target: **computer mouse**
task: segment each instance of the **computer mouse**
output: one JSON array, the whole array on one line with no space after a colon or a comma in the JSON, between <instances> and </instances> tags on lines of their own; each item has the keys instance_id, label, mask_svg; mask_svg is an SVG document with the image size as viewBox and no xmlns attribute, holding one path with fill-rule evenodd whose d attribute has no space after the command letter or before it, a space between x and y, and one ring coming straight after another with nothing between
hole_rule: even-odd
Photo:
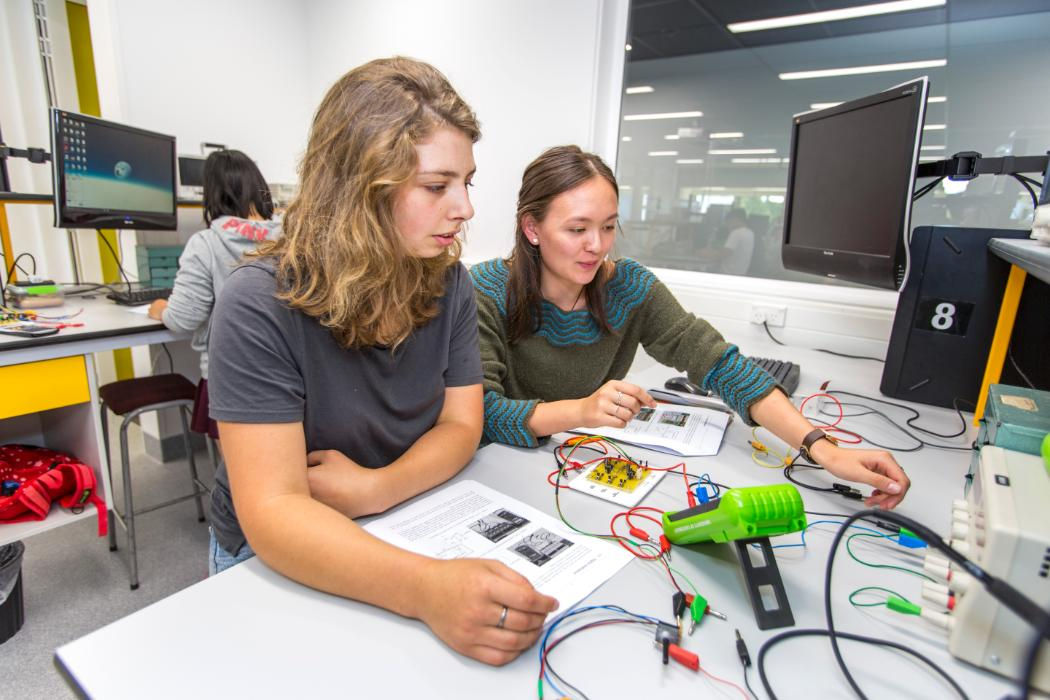
<instances>
[{"instance_id":1,"label":"computer mouse","mask_svg":"<svg viewBox=\"0 0 1050 700\"><path fill-rule=\"evenodd\" d=\"M705 391L700 387L692 382L687 377L681 376L668 378L665 383L665 388L669 390L705 396L710 393Z\"/></svg>"}]
</instances>

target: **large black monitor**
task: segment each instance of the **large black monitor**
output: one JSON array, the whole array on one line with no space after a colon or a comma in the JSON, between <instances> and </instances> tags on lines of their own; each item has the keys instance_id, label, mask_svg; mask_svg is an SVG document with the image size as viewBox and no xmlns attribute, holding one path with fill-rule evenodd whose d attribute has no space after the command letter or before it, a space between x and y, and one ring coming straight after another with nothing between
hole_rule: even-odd
<instances>
[{"instance_id":1,"label":"large black monitor","mask_svg":"<svg viewBox=\"0 0 1050 700\"><path fill-rule=\"evenodd\" d=\"M173 137L54 108L51 117L51 144L56 227L172 230L176 228L176 145Z\"/></svg>"},{"instance_id":2,"label":"large black monitor","mask_svg":"<svg viewBox=\"0 0 1050 700\"><path fill-rule=\"evenodd\" d=\"M890 289L899 289L907 269L907 241L913 190L929 83L924 77L880 93L841 104L832 108L796 115L793 121L782 252L784 268Z\"/></svg>"}]
</instances>

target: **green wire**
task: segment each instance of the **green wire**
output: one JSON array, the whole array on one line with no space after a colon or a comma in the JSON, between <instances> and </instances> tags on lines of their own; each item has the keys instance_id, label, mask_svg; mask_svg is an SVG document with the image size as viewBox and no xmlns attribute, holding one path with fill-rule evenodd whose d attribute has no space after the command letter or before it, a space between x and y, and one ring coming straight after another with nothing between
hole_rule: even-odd
<instances>
[{"instance_id":1,"label":"green wire","mask_svg":"<svg viewBox=\"0 0 1050 700\"><path fill-rule=\"evenodd\" d=\"M885 564L878 564L866 561L860 558L852 551L851 546L852 540L858 537L867 537L879 539L892 537L892 534L883 534L857 533L848 537L846 541L846 549L850 557L855 561L865 566L873 568L880 568L896 570L920 577L932 582L936 581L934 578L920 571L901 566Z\"/></svg>"},{"instance_id":2,"label":"green wire","mask_svg":"<svg viewBox=\"0 0 1050 700\"><path fill-rule=\"evenodd\" d=\"M689 578L675 568L668 566L671 571L676 574L681 578L685 580L695 595L699 595L697 587L693 584Z\"/></svg>"},{"instance_id":3,"label":"green wire","mask_svg":"<svg viewBox=\"0 0 1050 700\"><path fill-rule=\"evenodd\" d=\"M909 603L912 603L907 598L894 590L878 586L866 586L855 590L849 594L848 599L851 605L858 607L874 607L886 605L886 599L871 603L859 603L854 600L855 596L868 591L881 591L895 596Z\"/></svg>"},{"instance_id":4,"label":"green wire","mask_svg":"<svg viewBox=\"0 0 1050 700\"><path fill-rule=\"evenodd\" d=\"M581 530L570 523L565 517L562 511L560 503L560 481L567 465L575 452L583 443L588 438L593 436L585 436L581 441L572 446L568 454L564 457L564 461L558 464L559 468L555 483L555 499L556 509L560 518L564 524L574 531L585 536L593 537L599 539L617 541L626 540L637 547L637 544L625 537L621 536L592 533ZM555 453L557 463L557 453Z\"/></svg>"}]
</instances>

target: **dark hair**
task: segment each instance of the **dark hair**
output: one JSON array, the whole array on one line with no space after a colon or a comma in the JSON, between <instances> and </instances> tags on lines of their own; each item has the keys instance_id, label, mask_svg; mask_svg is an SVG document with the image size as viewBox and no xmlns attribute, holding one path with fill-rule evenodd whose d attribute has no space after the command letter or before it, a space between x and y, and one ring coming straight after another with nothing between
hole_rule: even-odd
<instances>
[{"instance_id":1,"label":"dark hair","mask_svg":"<svg viewBox=\"0 0 1050 700\"><path fill-rule=\"evenodd\" d=\"M508 315L508 337L511 342L527 337L538 329L542 311L542 298L540 290L540 252L526 237L522 224L524 217L529 216L541 223L548 213L552 201L559 195L574 188L595 177L601 177L611 185L618 198L618 187L614 174L598 155L582 151L577 145L552 147L546 151L531 163L525 170L518 196L514 250L507 261L508 271L507 299ZM590 312L602 331L612 333L605 311L604 288L609 276L611 265L603 263L592 281L586 285L584 292Z\"/></svg>"},{"instance_id":2,"label":"dark hair","mask_svg":"<svg viewBox=\"0 0 1050 700\"><path fill-rule=\"evenodd\" d=\"M273 205L270 190L254 161L241 151L235 150L213 151L206 159L203 168L203 204L205 225L210 226L212 221L223 216L249 217L253 212L265 219L273 217Z\"/></svg>"},{"instance_id":3,"label":"dark hair","mask_svg":"<svg viewBox=\"0 0 1050 700\"><path fill-rule=\"evenodd\" d=\"M746 210L738 207L739 208L732 208L726 213L724 221L728 222L730 219L735 219L746 224L748 219L748 215Z\"/></svg>"}]
</instances>

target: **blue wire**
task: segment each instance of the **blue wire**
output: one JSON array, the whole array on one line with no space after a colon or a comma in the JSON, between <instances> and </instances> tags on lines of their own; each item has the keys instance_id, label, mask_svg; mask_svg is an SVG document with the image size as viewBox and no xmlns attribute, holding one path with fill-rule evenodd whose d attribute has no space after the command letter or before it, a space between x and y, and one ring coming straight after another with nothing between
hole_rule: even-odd
<instances>
[{"instance_id":1,"label":"blue wire","mask_svg":"<svg viewBox=\"0 0 1050 700\"><path fill-rule=\"evenodd\" d=\"M772 546L773 549L779 548L806 547L806 532L809 528L819 524L832 524L841 525L843 521L826 520L810 521L800 534L801 538L801 543L785 544ZM861 530L883 537L892 539L893 535L880 532L871 528L851 524L850 528Z\"/></svg>"},{"instance_id":2,"label":"blue wire","mask_svg":"<svg viewBox=\"0 0 1050 700\"><path fill-rule=\"evenodd\" d=\"M702 487L709 488L711 492L707 500L718 498L720 494L720 488L712 482L708 473L704 473L698 477L696 481L692 482L688 487L697 491L697 498L703 500L699 493L699 488Z\"/></svg>"},{"instance_id":3,"label":"blue wire","mask_svg":"<svg viewBox=\"0 0 1050 700\"><path fill-rule=\"evenodd\" d=\"M569 618L589 611L602 609L623 614L656 624L663 623L660 619L631 612L619 606L611 605L592 605L568 610L551 622L538 647L539 660L544 670L543 676L546 681L560 696L566 695L551 679L546 667L543 663L543 657L547 642L556 627Z\"/></svg>"}]
</instances>

